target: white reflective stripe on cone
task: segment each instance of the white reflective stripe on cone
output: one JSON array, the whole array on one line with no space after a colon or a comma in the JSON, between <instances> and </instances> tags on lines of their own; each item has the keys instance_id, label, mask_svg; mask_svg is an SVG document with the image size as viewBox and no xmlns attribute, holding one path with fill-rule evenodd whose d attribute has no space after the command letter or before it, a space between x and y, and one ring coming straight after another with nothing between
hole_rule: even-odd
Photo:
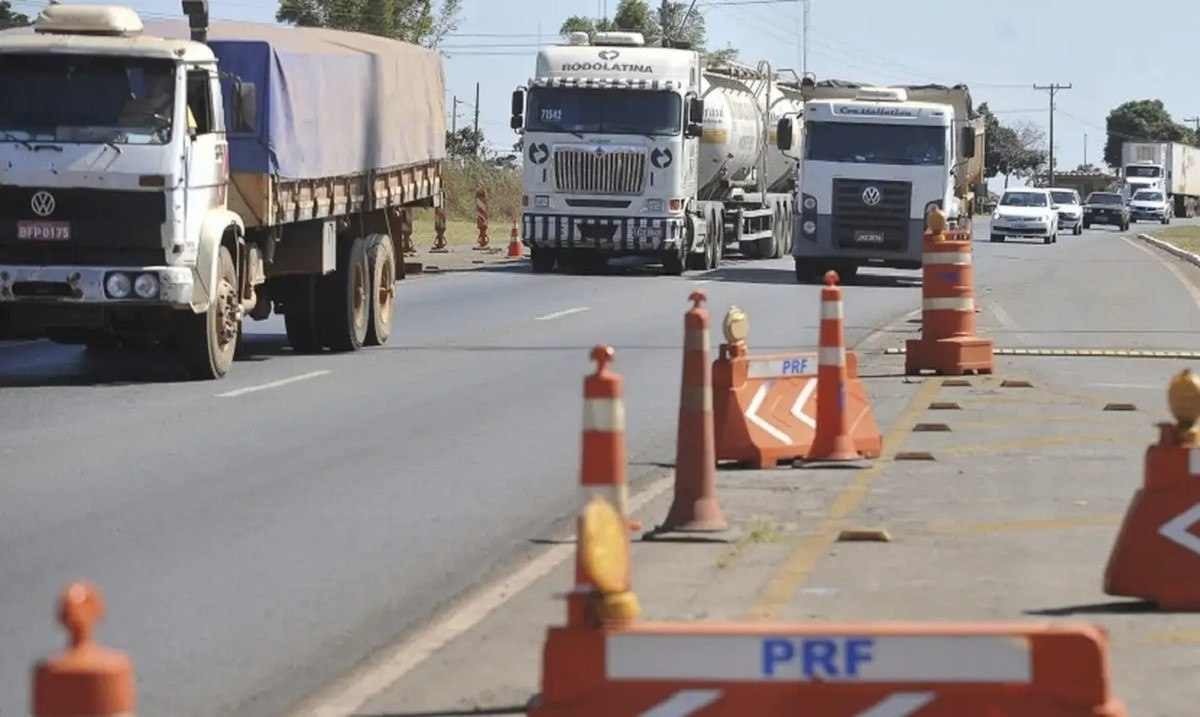
<instances>
[{"instance_id":1,"label":"white reflective stripe on cone","mask_svg":"<svg viewBox=\"0 0 1200 717\"><path fill-rule=\"evenodd\" d=\"M819 359L819 366L844 366L846 361L845 352L844 347L822 347L818 349Z\"/></svg>"},{"instance_id":2,"label":"white reflective stripe on cone","mask_svg":"<svg viewBox=\"0 0 1200 717\"><path fill-rule=\"evenodd\" d=\"M974 312L974 302L973 298L927 298L923 300L923 309L927 311L945 310L966 311Z\"/></svg>"},{"instance_id":3,"label":"white reflective stripe on cone","mask_svg":"<svg viewBox=\"0 0 1200 717\"><path fill-rule=\"evenodd\" d=\"M623 517L628 515L629 492L627 484L622 482L617 484L586 484L580 486L579 504L581 508L587 505L593 497L601 497L618 509Z\"/></svg>"},{"instance_id":4,"label":"white reflective stripe on cone","mask_svg":"<svg viewBox=\"0 0 1200 717\"><path fill-rule=\"evenodd\" d=\"M922 262L926 265L968 265L972 264L972 256L970 252L924 252L922 256Z\"/></svg>"},{"instance_id":5,"label":"white reflective stripe on cone","mask_svg":"<svg viewBox=\"0 0 1200 717\"><path fill-rule=\"evenodd\" d=\"M685 410L693 412L713 412L713 401L711 391L709 387L694 386L683 386L681 397L682 406Z\"/></svg>"},{"instance_id":6,"label":"white reflective stripe on cone","mask_svg":"<svg viewBox=\"0 0 1200 717\"><path fill-rule=\"evenodd\" d=\"M622 399L584 399L583 431L621 432L625 431L625 413Z\"/></svg>"},{"instance_id":7,"label":"white reflective stripe on cone","mask_svg":"<svg viewBox=\"0 0 1200 717\"><path fill-rule=\"evenodd\" d=\"M1200 477L1200 448L1191 448L1189 451L1189 474L1194 477Z\"/></svg>"},{"instance_id":8,"label":"white reflective stripe on cone","mask_svg":"<svg viewBox=\"0 0 1200 717\"><path fill-rule=\"evenodd\" d=\"M709 333L707 330L695 329L685 330L685 350L709 350L710 346Z\"/></svg>"},{"instance_id":9,"label":"white reflective stripe on cone","mask_svg":"<svg viewBox=\"0 0 1200 717\"><path fill-rule=\"evenodd\" d=\"M834 300L830 301L821 301L821 314L820 318L823 320L830 319L843 319L843 305L841 300Z\"/></svg>"}]
</instances>

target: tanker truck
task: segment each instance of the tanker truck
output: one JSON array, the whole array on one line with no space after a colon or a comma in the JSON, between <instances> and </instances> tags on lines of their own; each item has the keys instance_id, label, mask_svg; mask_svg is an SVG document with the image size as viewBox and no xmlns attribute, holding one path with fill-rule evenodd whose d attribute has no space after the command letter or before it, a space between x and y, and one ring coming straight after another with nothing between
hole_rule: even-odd
<instances>
[{"instance_id":1,"label":"tanker truck","mask_svg":"<svg viewBox=\"0 0 1200 717\"><path fill-rule=\"evenodd\" d=\"M443 78L440 59L433 51L369 35L241 23L208 23L206 0L183 0L190 21L145 24L129 7L50 4L31 28L0 32L0 323L16 335L98 347L151 345L174 349L195 378L221 378L232 364L244 319L283 313L288 341L296 351L351 350L387 341L391 328L394 288L401 266L391 232L408 208L440 202L441 160L444 155Z\"/></svg>"},{"instance_id":2,"label":"tanker truck","mask_svg":"<svg viewBox=\"0 0 1200 717\"><path fill-rule=\"evenodd\" d=\"M533 272L596 266L616 256L648 256L661 262L667 274L718 267L727 248L754 257L779 256L788 249L795 162L778 153L770 140L771 118L802 109L799 90L780 83L765 63L755 68L739 65L703 70L699 52L677 47L648 47L639 33L573 33L566 44L545 48L538 52L535 77L513 93L511 126L523 135L523 242L530 248Z\"/></svg>"},{"instance_id":3,"label":"tanker truck","mask_svg":"<svg viewBox=\"0 0 1200 717\"><path fill-rule=\"evenodd\" d=\"M794 116L781 119L777 132L779 148L800 159L796 204L799 215L793 230L792 253L798 282L813 281L828 269L835 269L846 279L852 278L861 266L870 265L910 269L922 267L922 237L928 212L936 206L946 211L951 225L970 227L973 192L982 180L984 123L975 114L966 86L874 87L836 81L825 81L802 87L805 101L802 125Z\"/></svg>"}]
</instances>

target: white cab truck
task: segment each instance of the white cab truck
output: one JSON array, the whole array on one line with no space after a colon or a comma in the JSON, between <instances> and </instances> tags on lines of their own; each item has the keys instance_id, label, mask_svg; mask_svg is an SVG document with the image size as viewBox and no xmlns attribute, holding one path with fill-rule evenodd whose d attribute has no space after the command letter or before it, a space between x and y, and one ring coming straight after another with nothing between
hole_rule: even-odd
<instances>
[{"instance_id":1,"label":"white cab truck","mask_svg":"<svg viewBox=\"0 0 1200 717\"><path fill-rule=\"evenodd\" d=\"M1127 142L1122 144L1122 194L1128 203L1139 190L1153 190L1164 193L1173 204L1174 216L1192 218L1200 208L1200 148L1178 142Z\"/></svg>"},{"instance_id":2,"label":"white cab truck","mask_svg":"<svg viewBox=\"0 0 1200 717\"><path fill-rule=\"evenodd\" d=\"M231 367L243 320L283 312L289 341L297 351L350 350L388 340L398 259L391 232L408 206L429 206L440 199L440 161L444 155L443 78L438 55L414 46L359 34L236 23L209 23L205 0L184 0L189 22L144 23L127 7L49 5L31 28L0 33L0 274L0 317L10 334L98 346L114 343L174 347L196 378L219 378Z\"/></svg>"},{"instance_id":3,"label":"white cab truck","mask_svg":"<svg viewBox=\"0 0 1200 717\"><path fill-rule=\"evenodd\" d=\"M538 53L535 77L513 94L512 127L523 134L524 243L530 247L534 272L599 264L614 256L639 255L658 258L668 274L718 266L727 247L753 257L779 256L787 251L795 164L775 150L771 138L774 117L802 109L798 84L781 82L765 63L754 68L738 65L704 70L699 52L673 47L646 47L640 33L573 33L567 44L545 48Z\"/></svg>"},{"instance_id":4,"label":"white cab truck","mask_svg":"<svg viewBox=\"0 0 1200 717\"><path fill-rule=\"evenodd\" d=\"M781 149L801 159L795 205L798 215L793 227L792 254L798 281L812 281L829 269L837 269L847 281L854 276L860 266L871 265L913 269L922 266L922 238L927 214L934 206L944 209L952 223L970 225L973 190L981 180L983 121L974 116L969 92L964 86L872 87L833 81L806 87L803 126L794 116L781 119L776 137Z\"/></svg>"}]
</instances>

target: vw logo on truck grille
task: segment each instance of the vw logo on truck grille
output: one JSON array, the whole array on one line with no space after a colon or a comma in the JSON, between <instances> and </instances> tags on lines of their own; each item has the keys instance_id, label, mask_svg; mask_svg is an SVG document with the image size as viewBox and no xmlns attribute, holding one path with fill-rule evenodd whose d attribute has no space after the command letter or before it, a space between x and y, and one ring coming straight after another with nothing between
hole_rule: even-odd
<instances>
[{"instance_id":1,"label":"vw logo on truck grille","mask_svg":"<svg viewBox=\"0 0 1200 717\"><path fill-rule=\"evenodd\" d=\"M867 186L862 193L862 200L865 205L870 206L876 206L880 203L882 198L881 191L875 186Z\"/></svg>"},{"instance_id":2,"label":"vw logo on truck grille","mask_svg":"<svg viewBox=\"0 0 1200 717\"><path fill-rule=\"evenodd\" d=\"M46 191L39 191L33 195L31 202L31 209L37 216L46 217L52 214L56 207L56 201L52 194Z\"/></svg>"}]
</instances>

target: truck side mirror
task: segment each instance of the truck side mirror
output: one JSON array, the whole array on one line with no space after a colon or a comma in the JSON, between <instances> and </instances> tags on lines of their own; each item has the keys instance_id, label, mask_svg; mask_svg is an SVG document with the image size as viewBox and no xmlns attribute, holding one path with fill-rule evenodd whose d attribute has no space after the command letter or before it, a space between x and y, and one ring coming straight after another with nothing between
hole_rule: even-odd
<instances>
[{"instance_id":1,"label":"truck side mirror","mask_svg":"<svg viewBox=\"0 0 1200 717\"><path fill-rule=\"evenodd\" d=\"M511 104L511 112L510 127L514 130L518 130L522 128L524 123L525 91L521 89L517 89L512 93Z\"/></svg>"},{"instance_id":2,"label":"truck side mirror","mask_svg":"<svg viewBox=\"0 0 1200 717\"><path fill-rule=\"evenodd\" d=\"M779 150L786 152L792 149L794 136L794 123L790 117L785 116L780 118L777 124L776 143Z\"/></svg>"},{"instance_id":3,"label":"truck side mirror","mask_svg":"<svg viewBox=\"0 0 1200 717\"><path fill-rule=\"evenodd\" d=\"M690 98L687 105L685 130L683 135L687 138L698 138L702 136L703 130L704 100L700 98Z\"/></svg>"},{"instance_id":4,"label":"truck side mirror","mask_svg":"<svg viewBox=\"0 0 1200 717\"><path fill-rule=\"evenodd\" d=\"M240 82L235 85L234 108L235 132L242 133L253 133L257 131L257 89L254 83Z\"/></svg>"},{"instance_id":5,"label":"truck side mirror","mask_svg":"<svg viewBox=\"0 0 1200 717\"><path fill-rule=\"evenodd\" d=\"M974 127L968 125L961 130L961 138L962 156L969 158L973 158L976 154L976 135Z\"/></svg>"}]
</instances>

